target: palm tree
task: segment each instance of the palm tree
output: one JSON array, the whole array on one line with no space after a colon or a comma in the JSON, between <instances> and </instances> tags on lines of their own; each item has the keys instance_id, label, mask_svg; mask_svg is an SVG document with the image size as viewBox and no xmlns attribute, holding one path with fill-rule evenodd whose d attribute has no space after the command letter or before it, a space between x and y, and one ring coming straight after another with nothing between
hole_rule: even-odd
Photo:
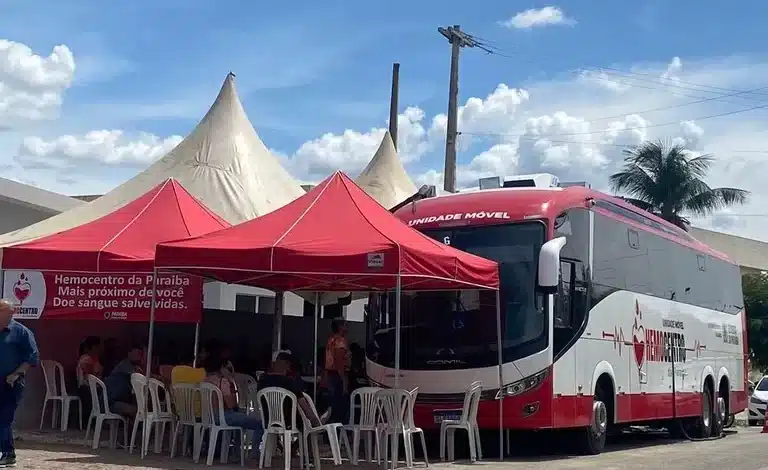
<instances>
[{"instance_id":1,"label":"palm tree","mask_svg":"<svg viewBox=\"0 0 768 470\"><path fill-rule=\"evenodd\" d=\"M717 210L737 204L743 204L748 200L749 192L744 190L732 188L710 188L703 180L715 159L710 155L692 156L690 151L683 145L670 145L662 141L649 142L624 150L625 164L621 171L610 176L610 185L615 192L623 192L629 195L625 200L687 230L688 219L683 216L684 213L700 216L708 215Z\"/></svg>"}]
</instances>

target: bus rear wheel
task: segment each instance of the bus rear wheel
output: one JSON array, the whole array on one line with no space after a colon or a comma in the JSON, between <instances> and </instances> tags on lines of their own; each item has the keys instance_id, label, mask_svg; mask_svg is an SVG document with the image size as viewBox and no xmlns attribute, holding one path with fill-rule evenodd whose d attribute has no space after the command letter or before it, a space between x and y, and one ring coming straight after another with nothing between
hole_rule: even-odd
<instances>
[{"instance_id":1,"label":"bus rear wheel","mask_svg":"<svg viewBox=\"0 0 768 470\"><path fill-rule=\"evenodd\" d=\"M583 455L596 455L601 453L604 449L607 437L608 421L608 411L606 405L597 395L593 403L591 424L587 428L577 431L581 435L578 444L578 452Z\"/></svg>"},{"instance_id":2,"label":"bus rear wheel","mask_svg":"<svg viewBox=\"0 0 768 470\"><path fill-rule=\"evenodd\" d=\"M715 408L713 405L713 395L710 387L705 387L704 391L702 394L702 410L701 415L697 422L696 429L697 427L696 437L701 438L709 438L712 434L715 415Z\"/></svg>"}]
</instances>

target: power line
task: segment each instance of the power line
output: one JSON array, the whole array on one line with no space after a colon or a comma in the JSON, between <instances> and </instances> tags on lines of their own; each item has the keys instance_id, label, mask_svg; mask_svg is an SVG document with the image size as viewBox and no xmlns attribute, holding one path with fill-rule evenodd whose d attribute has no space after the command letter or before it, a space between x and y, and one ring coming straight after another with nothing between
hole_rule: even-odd
<instances>
[{"instance_id":1,"label":"power line","mask_svg":"<svg viewBox=\"0 0 768 470\"><path fill-rule=\"evenodd\" d=\"M683 80L678 78L664 80L662 77L653 74L631 71L627 71L610 67L586 67L572 70L570 71L600 71L607 74L630 76L629 78L637 80L648 81L668 87L678 88L708 93L720 93L755 94L768 96L768 92L761 92L740 90L724 87L705 85ZM483 46L482 49L489 55L494 55L503 58L519 61L520 59L497 47L492 41L481 38L477 36L472 36ZM532 60L524 61L533 64ZM650 77L652 80L645 78L640 77ZM690 85L689 88L682 85ZM677 83L668 83L672 81Z\"/></svg>"},{"instance_id":2,"label":"power line","mask_svg":"<svg viewBox=\"0 0 768 470\"><path fill-rule=\"evenodd\" d=\"M551 143L560 144L583 144L588 143L608 147L622 148L623 149L631 147L630 145L626 145L611 143L593 142L589 142L573 140L551 139L546 136L533 136L525 134L490 133L460 132L459 137L465 136L476 137L514 137L523 140L545 140ZM726 150L722 153L735 154L763 154L768 156L768 149L764 150L757 149L735 150Z\"/></svg>"},{"instance_id":3,"label":"power line","mask_svg":"<svg viewBox=\"0 0 768 470\"><path fill-rule=\"evenodd\" d=\"M685 84L701 88L708 88L728 93L735 92L740 92L740 90L730 88L699 84L679 79L674 79L677 83ZM609 67L601 67L600 70L609 70L617 74L643 76L652 77L657 79L661 78L652 74L632 71L622 71L622 70ZM761 93L752 91L751 93L768 96L768 92L763 92ZM713 93L717 91L710 91Z\"/></svg>"},{"instance_id":4,"label":"power line","mask_svg":"<svg viewBox=\"0 0 768 470\"><path fill-rule=\"evenodd\" d=\"M581 69L581 72L593 72L600 70L599 74L592 76L597 79L611 82L631 88L642 88L670 93L679 96L698 99L709 99L713 101L720 101L725 103L738 104L740 105L744 103L726 99L725 98L731 97L736 97L747 100L763 103L768 102L766 99L757 99L746 95L750 93L755 93L755 90L745 90L747 91L735 90L729 94L707 90L703 90L666 83L656 80L645 79L632 76L625 77L621 75L622 79L620 82L611 76L617 74L610 72L606 72L599 69ZM704 96L697 94L684 93L672 88L677 88L702 93L720 93L719 95L713 96ZM657 86L652 87L640 85L636 83L629 83L624 80L635 80L645 82L649 82ZM761 90L762 88L757 89L757 91Z\"/></svg>"},{"instance_id":5,"label":"power line","mask_svg":"<svg viewBox=\"0 0 768 470\"><path fill-rule=\"evenodd\" d=\"M655 124L651 124L644 126L629 127L622 129L605 129L587 132L567 133L551 134L554 136L571 136L588 135L608 133L619 131L642 130L652 128L664 127L674 125L680 125L681 120L676 120L678 121ZM694 118L686 119L688 121L700 121L744 113L754 110L768 108L768 104L756 106L748 108ZM496 134L503 137L506 134ZM516 136L513 134L509 134L509 136Z\"/></svg>"},{"instance_id":6,"label":"power line","mask_svg":"<svg viewBox=\"0 0 768 470\"><path fill-rule=\"evenodd\" d=\"M590 119L590 122L596 122L621 118L624 118L630 115L637 114L644 114L689 106L692 105L719 100L724 97L737 96L755 91L768 89L768 86L764 86L753 90L741 91L736 92L726 95L716 97L702 98L695 101L691 101L674 105L652 108L644 110L610 116L606 116L593 119ZM649 87L640 87L643 88L647 88L652 89Z\"/></svg>"},{"instance_id":7,"label":"power line","mask_svg":"<svg viewBox=\"0 0 768 470\"><path fill-rule=\"evenodd\" d=\"M606 75L622 75L626 79L649 82L668 88L677 88L706 93L719 93L719 96L707 96L685 94L674 90L675 95L694 98L695 101L646 110L627 113L620 115L602 117L589 120L593 122L614 119L628 116L634 114L640 114L655 112L714 101L719 101L734 104L742 104L722 98L736 97L750 99L748 95L754 94L768 96L768 92L762 90L768 90L768 86L761 87L749 90L738 90L694 83L674 78L675 83L669 83L660 77L646 73L622 71L618 69L607 67L591 67L574 70L578 72L600 72ZM488 41L473 35L473 37L477 41L477 46L490 55L494 55L509 59L515 59ZM662 91L671 91L661 88L644 86L633 83L625 83L615 82L630 87ZM700 89L683 86L679 84L687 84L701 88L708 88L713 90ZM606 81L613 81L606 77L595 76L595 78ZM751 100L763 103L768 103L767 99ZM743 111L762 109L764 107L755 107ZM653 77L652 81L641 77Z\"/></svg>"}]
</instances>

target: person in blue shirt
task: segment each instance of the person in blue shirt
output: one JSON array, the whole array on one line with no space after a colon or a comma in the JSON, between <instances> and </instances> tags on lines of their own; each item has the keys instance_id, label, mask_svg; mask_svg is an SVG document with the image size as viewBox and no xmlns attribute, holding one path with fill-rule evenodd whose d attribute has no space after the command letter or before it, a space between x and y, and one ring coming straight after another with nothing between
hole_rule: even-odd
<instances>
[{"instance_id":1,"label":"person in blue shirt","mask_svg":"<svg viewBox=\"0 0 768 470\"><path fill-rule=\"evenodd\" d=\"M13 304L6 300L0 299L0 377L2 381L0 385L0 468L14 467L16 463L16 458L13 440L12 426L17 408L21 400L25 385L25 376L29 367L37 365L39 361L39 354L33 333L26 327L12 318L14 310Z\"/></svg>"}]
</instances>

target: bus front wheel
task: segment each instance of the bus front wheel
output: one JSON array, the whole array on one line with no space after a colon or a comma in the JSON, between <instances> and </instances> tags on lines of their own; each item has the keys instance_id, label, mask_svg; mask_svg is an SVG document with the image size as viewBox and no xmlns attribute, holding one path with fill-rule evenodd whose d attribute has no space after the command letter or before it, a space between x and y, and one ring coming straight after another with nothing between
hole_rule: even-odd
<instances>
[{"instance_id":1,"label":"bus front wheel","mask_svg":"<svg viewBox=\"0 0 768 470\"><path fill-rule=\"evenodd\" d=\"M577 431L581 436L579 443L579 453L583 455L596 455L602 452L606 443L608 424L608 411L604 402L600 400L601 396L596 396L593 403L591 424L587 428Z\"/></svg>"}]
</instances>

